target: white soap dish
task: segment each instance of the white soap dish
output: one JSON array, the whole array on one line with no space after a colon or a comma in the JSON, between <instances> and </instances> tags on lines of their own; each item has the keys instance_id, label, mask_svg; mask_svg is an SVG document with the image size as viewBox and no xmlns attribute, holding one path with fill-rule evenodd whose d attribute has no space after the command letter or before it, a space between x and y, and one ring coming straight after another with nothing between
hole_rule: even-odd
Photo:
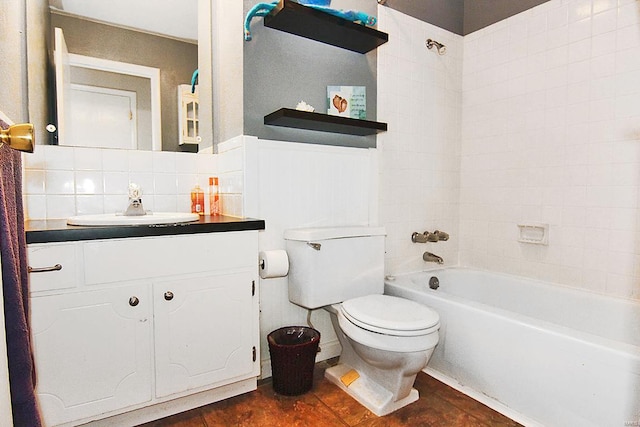
<instances>
[{"instance_id":1,"label":"white soap dish","mask_svg":"<svg viewBox=\"0 0 640 427\"><path fill-rule=\"evenodd\" d=\"M533 222L529 223L518 224L519 230L519 236L518 240L519 242L535 244L548 245L549 224Z\"/></svg>"}]
</instances>

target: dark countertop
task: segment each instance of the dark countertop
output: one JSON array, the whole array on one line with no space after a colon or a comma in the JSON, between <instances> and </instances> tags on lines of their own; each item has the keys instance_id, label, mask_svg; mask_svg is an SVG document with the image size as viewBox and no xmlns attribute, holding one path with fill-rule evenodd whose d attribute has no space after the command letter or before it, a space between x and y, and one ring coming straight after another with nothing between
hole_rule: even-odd
<instances>
[{"instance_id":1,"label":"dark countertop","mask_svg":"<svg viewBox=\"0 0 640 427\"><path fill-rule=\"evenodd\" d=\"M67 225L65 219L55 220L30 220L25 222L26 240L28 244L35 243L67 242L72 241L106 239L134 237L140 237L223 232L236 231L265 230L265 221L257 219L222 216L211 216L205 215L196 222L164 225L106 226L75 226Z\"/></svg>"}]
</instances>

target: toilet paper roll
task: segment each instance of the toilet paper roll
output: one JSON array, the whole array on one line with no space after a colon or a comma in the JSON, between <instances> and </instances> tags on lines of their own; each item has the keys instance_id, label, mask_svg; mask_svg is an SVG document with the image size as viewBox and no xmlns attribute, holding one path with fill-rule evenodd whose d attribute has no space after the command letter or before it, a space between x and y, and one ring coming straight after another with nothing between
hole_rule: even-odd
<instances>
[{"instance_id":1,"label":"toilet paper roll","mask_svg":"<svg viewBox=\"0 0 640 427\"><path fill-rule=\"evenodd\" d=\"M259 273L261 278L268 278L283 277L288 274L289 266L288 256L285 250L272 250L270 251L261 251L259 254Z\"/></svg>"}]
</instances>

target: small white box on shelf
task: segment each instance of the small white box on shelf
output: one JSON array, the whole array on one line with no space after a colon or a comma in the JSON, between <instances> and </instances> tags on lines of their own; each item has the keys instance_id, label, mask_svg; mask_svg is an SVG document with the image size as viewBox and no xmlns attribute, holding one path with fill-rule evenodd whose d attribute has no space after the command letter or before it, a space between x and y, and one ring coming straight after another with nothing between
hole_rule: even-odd
<instances>
[{"instance_id":1,"label":"small white box on shelf","mask_svg":"<svg viewBox=\"0 0 640 427\"><path fill-rule=\"evenodd\" d=\"M327 113L331 115L347 117L358 119L366 119L366 86L328 86L327 90L328 106Z\"/></svg>"}]
</instances>

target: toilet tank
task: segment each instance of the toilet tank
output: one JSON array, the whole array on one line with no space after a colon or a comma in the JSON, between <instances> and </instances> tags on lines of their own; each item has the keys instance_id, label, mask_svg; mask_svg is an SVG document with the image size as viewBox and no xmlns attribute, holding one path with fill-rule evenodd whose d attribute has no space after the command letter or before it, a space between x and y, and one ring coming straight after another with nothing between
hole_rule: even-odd
<instances>
[{"instance_id":1,"label":"toilet tank","mask_svg":"<svg viewBox=\"0 0 640 427\"><path fill-rule=\"evenodd\" d=\"M384 289L384 245L385 229L381 227L329 227L325 228L287 229L284 234L290 265L288 278L289 301L306 308L313 309L347 300L355 297L373 294L382 294Z\"/></svg>"}]
</instances>

